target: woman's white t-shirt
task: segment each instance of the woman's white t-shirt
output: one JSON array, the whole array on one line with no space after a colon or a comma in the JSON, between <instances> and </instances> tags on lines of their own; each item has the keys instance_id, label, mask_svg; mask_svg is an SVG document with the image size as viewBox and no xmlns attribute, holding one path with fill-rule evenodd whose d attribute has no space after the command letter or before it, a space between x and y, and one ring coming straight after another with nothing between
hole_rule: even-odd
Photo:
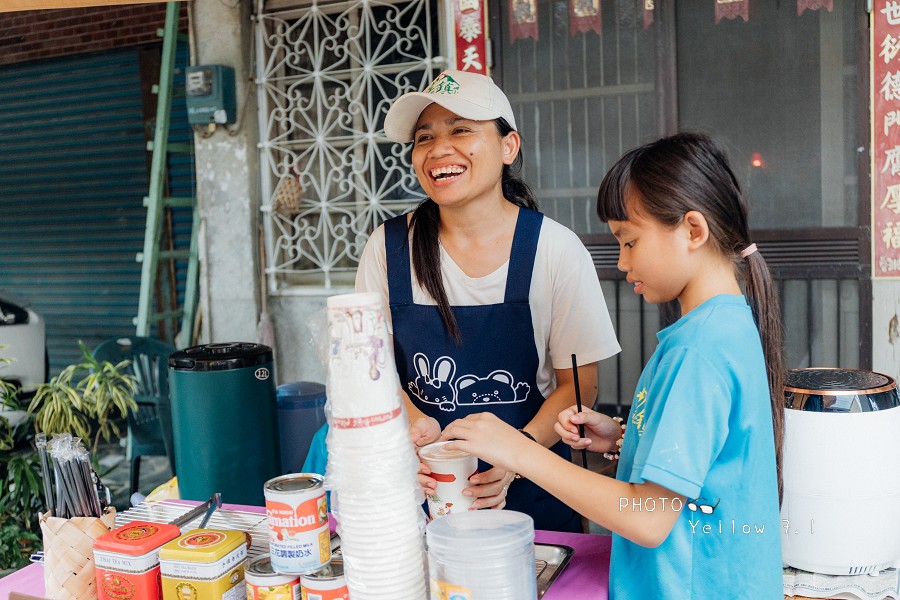
<instances>
[{"instance_id":1,"label":"woman's white t-shirt","mask_svg":"<svg viewBox=\"0 0 900 600\"><path fill-rule=\"evenodd\" d=\"M536 382L545 398L555 387L554 369L568 369L572 367L571 355L576 353L578 365L600 361L620 351L600 284L590 255L578 237L570 230L545 216L542 221L529 294L529 301L539 362ZM449 302L453 306L503 304L509 261L485 277L469 278L441 246L441 274ZM362 253L356 279L356 292L378 292L384 297L386 307L389 303L384 225L373 232ZM435 301L418 283L413 270L413 302L422 305L436 305ZM392 332L390 313L386 311L388 329Z\"/></svg>"}]
</instances>

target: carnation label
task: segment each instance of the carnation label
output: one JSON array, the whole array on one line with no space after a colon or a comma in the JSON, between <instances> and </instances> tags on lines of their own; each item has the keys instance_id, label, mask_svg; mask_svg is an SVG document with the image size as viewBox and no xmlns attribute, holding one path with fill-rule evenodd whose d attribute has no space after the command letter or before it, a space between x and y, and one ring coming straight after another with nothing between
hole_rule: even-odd
<instances>
[{"instance_id":1,"label":"carnation label","mask_svg":"<svg viewBox=\"0 0 900 600\"><path fill-rule=\"evenodd\" d=\"M273 568L276 572L302 574L316 571L329 562L331 556L330 533L328 523L327 504L322 476L304 473L281 476L271 480L265 484L266 509L270 536L270 559Z\"/></svg>"}]
</instances>

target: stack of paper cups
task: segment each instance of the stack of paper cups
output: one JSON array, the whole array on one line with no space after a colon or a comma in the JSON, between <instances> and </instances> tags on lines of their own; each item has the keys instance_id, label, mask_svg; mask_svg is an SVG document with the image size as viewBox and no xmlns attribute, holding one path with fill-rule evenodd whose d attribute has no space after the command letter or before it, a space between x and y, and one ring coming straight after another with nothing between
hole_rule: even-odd
<instances>
[{"instance_id":1,"label":"stack of paper cups","mask_svg":"<svg viewBox=\"0 0 900 600\"><path fill-rule=\"evenodd\" d=\"M353 600L383 599L420 600L426 597L423 496L417 480L418 460L410 439L380 294L349 294L329 298L327 304L329 343L327 416L329 424L326 487L332 491L332 511L338 522L347 585Z\"/></svg>"}]
</instances>

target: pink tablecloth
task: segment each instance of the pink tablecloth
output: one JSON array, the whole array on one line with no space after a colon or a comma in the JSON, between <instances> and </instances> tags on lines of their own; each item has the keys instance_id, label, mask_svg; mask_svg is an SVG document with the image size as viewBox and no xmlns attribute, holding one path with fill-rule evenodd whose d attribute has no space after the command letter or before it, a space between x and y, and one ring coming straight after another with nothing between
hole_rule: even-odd
<instances>
[{"instance_id":1,"label":"pink tablecloth","mask_svg":"<svg viewBox=\"0 0 900 600\"><path fill-rule=\"evenodd\" d=\"M543 600L606 600L608 596L608 575L611 537L597 535L536 531L535 542L569 546L574 549L574 553L567 566L543 596ZM0 580L0 600L8 600L9 593L14 591L39 596L44 593L43 568L41 564L32 564ZM264 508L224 504L223 508L227 509L264 512Z\"/></svg>"}]
</instances>

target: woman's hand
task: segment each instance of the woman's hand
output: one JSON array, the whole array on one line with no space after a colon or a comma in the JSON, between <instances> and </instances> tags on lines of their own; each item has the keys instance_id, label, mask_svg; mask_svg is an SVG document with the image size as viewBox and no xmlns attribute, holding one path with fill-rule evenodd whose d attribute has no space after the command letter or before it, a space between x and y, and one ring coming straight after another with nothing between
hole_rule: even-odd
<instances>
[{"instance_id":1,"label":"woman's hand","mask_svg":"<svg viewBox=\"0 0 900 600\"><path fill-rule=\"evenodd\" d=\"M437 420L431 417L421 416L411 422L409 430L410 438L416 449L420 448L428 444L435 442L440 438L441 432L440 426Z\"/></svg>"},{"instance_id":2,"label":"woman's hand","mask_svg":"<svg viewBox=\"0 0 900 600\"><path fill-rule=\"evenodd\" d=\"M441 433L440 426L437 420L431 417L422 416L412 422L409 429L410 438L416 450L439 439ZM419 470L417 476L418 481L426 496L432 496L437 484L436 480L430 477L431 470L425 463L420 460Z\"/></svg>"},{"instance_id":3,"label":"woman's hand","mask_svg":"<svg viewBox=\"0 0 900 600\"><path fill-rule=\"evenodd\" d=\"M515 473L507 471L501 468L494 467L483 473L479 473L471 477L468 481L474 486L464 489L463 494L467 496L472 496L476 498L471 508L476 509L488 508L501 509L505 507L509 487L515 478Z\"/></svg>"},{"instance_id":4,"label":"woman's hand","mask_svg":"<svg viewBox=\"0 0 900 600\"><path fill-rule=\"evenodd\" d=\"M483 473L478 473L469 478L471 486L463 489L463 495L476 498L471 508L474 510L485 508L501 509L505 507L509 486L515 478L515 473L498 468L493 468ZM430 476L431 470L424 462L420 462L420 467L418 475L418 480L426 496L431 497L435 492L437 481Z\"/></svg>"},{"instance_id":5,"label":"woman's hand","mask_svg":"<svg viewBox=\"0 0 900 600\"><path fill-rule=\"evenodd\" d=\"M560 412L557 423L553 426L556 432L564 442L574 449L588 449L594 452L615 452L619 450L617 443L622 437L622 426L612 418L604 414L584 407L580 413L575 405ZM579 425L584 425L588 437L582 438L579 434Z\"/></svg>"}]
</instances>

